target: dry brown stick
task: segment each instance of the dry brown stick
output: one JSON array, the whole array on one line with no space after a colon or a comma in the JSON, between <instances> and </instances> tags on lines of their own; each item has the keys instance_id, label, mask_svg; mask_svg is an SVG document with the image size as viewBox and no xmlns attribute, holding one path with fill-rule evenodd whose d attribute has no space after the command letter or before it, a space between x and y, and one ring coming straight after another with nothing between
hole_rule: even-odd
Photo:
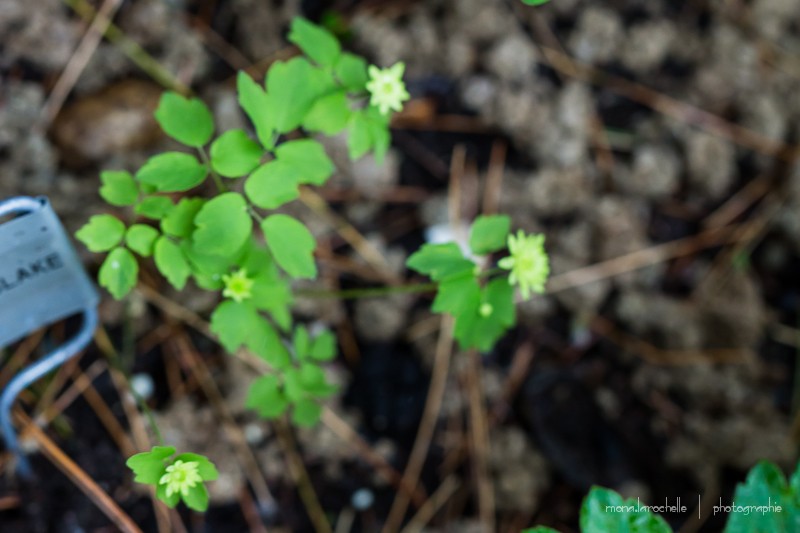
<instances>
[{"instance_id":1,"label":"dry brown stick","mask_svg":"<svg viewBox=\"0 0 800 533\"><path fill-rule=\"evenodd\" d=\"M495 511L494 490L489 465L489 437L487 419L481 377L481 355L473 349L467 352L466 356L468 360L465 379L467 388L470 413L471 456L473 463L473 473L475 477L480 520L482 524L482 531L489 533L495 531Z\"/></svg>"},{"instance_id":2,"label":"dry brown stick","mask_svg":"<svg viewBox=\"0 0 800 533\"><path fill-rule=\"evenodd\" d=\"M529 371L534 359L535 353L535 349L532 342L526 341L519 346L515 351L510 368L503 386L502 394L492 407L490 423L493 426L503 420L509 411L513 401L529 374Z\"/></svg>"},{"instance_id":3,"label":"dry brown stick","mask_svg":"<svg viewBox=\"0 0 800 533\"><path fill-rule=\"evenodd\" d=\"M450 171L450 176L448 192L448 219L453 235L457 236L456 240L460 240L460 231L461 225L460 221L462 194L462 179L464 175L466 163L466 151L463 145L458 144L453 150L451 158Z\"/></svg>"},{"instance_id":4,"label":"dry brown stick","mask_svg":"<svg viewBox=\"0 0 800 533\"><path fill-rule=\"evenodd\" d=\"M133 521L91 477L73 461L41 430L33 422L21 409L17 408L14 415L23 428L23 434L28 434L36 441L44 455L64 474L124 533L143 533Z\"/></svg>"},{"instance_id":5,"label":"dry brown stick","mask_svg":"<svg viewBox=\"0 0 800 533\"><path fill-rule=\"evenodd\" d=\"M413 517L402 531L402 533L416 533L422 530L433 518L441 508L460 487L460 480L454 475L450 475L444 480L431 496Z\"/></svg>"},{"instance_id":6,"label":"dry brown stick","mask_svg":"<svg viewBox=\"0 0 800 533\"><path fill-rule=\"evenodd\" d=\"M39 426L45 426L49 424L81 395L88 386L91 383L107 369L104 359L99 359L88 368L85 373L79 368L72 369L72 373L75 378L70 386L38 415L34 416L34 419Z\"/></svg>"},{"instance_id":7,"label":"dry brown stick","mask_svg":"<svg viewBox=\"0 0 800 533\"><path fill-rule=\"evenodd\" d=\"M551 294L560 291L609 278L675 258L691 254L707 248L721 245L738 240L737 232L738 226L728 226L721 228L713 228L693 236L675 240L633 252L591 265L572 270L552 277L547 284L547 293Z\"/></svg>"},{"instance_id":8,"label":"dry brown stick","mask_svg":"<svg viewBox=\"0 0 800 533\"><path fill-rule=\"evenodd\" d=\"M18 508L21 505L22 501L20 497L15 495L10 496L6 496L0 497L0 512Z\"/></svg>"},{"instance_id":9,"label":"dry brown stick","mask_svg":"<svg viewBox=\"0 0 800 533\"><path fill-rule=\"evenodd\" d=\"M500 199L501 191L507 153L507 144L501 140L497 140L492 145L487 173L482 210L484 215L494 215L498 210Z\"/></svg>"},{"instance_id":10,"label":"dry brown stick","mask_svg":"<svg viewBox=\"0 0 800 533\"><path fill-rule=\"evenodd\" d=\"M659 348L639 338L622 331L614 325L612 321L598 315L591 320L590 328L592 332L607 339L625 350L635 354L651 364L670 366L695 365L711 361L717 363L733 364L751 361L755 358L755 354L750 349L702 349L672 350Z\"/></svg>"},{"instance_id":11,"label":"dry brown stick","mask_svg":"<svg viewBox=\"0 0 800 533\"><path fill-rule=\"evenodd\" d=\"M706 294L715 294L726 282L735 257L741 254L749 254L763 236L769 227L769 223L778 213L782 208L786 200L785 195L776 192L767 196L758 209L758 213L751 219L741 224L735 233L731 248L723 251L715 257L711 268L705 276L704 281L710 281L715 284L712 288L706 288ZM698 287L705 285L702 281L698 285Z\"/></svg>"},{"instance_id":12,"label":"dry brown stick","mask_svg":"<svg viewBox=\"0 0 800 533\"><path fill-rule=\"evenodd\" d=\"M122 30L112 23L108 23L103 33L107 40L116 46L133 62L155 81L165 87L185 95L191 94L191 89L184 84L175 76L164 67L136 42L126 36ZM65 4L86 21L94 20L97 12L87 0L61 0Z\"/></svg>"},{"instance_id":13,"label":"dry brown stick","mask_svg":"<svg viewBox=\"0 0 800 533\"><path fill-rule=\"evenodd\" d=\"M403 485L401 476L389 463L386 459L379 454L365 441L337 414L324 405L322 417L322 422L341 438L356 448L360 453L363 459L373 467L380 476L397 489L408 491L411 495L412 501L417 508L424 500L424 495ZM160 309L168 315L184 322L214 341L218 340L211 332L208 324L202 317L167 298L156 291L140 283L138 289L145 299ZM262 373L269 370L261 359L256 358L244 351L233 354L247 364L250 368Z\"/></svg>"},{"instance_id":14,"label":"dry brown stick","mask_svg":"<svg viewBox=\"0 0 800 533\"><path fill-rule=\"evenodd\" d=\"M82 351L74 357L69 360L57 370L46 386L39 398L33 411L35 414L33 415L34 419L53 402L56 396L76 369L80 370L79 361L83 356L85 352Z\"/></svg>"},{"instance_id":15,"label":"dry brown stick","mask_svg":"<svg viewBox=\"0 0 800 533\"><path fill-rule=\"evenodd\" d=\"M14 352L4 364L0 373L0 387L4 387L7 383L25 363L39 344L44 336L45 330L41 329L23 341L22 341Z\"/></svg>"},{"instance_id":16,"label":"dry brown stick","mask_svg":"<svg viewBox=\"0 0 800 533\"><path fill-rule=\"evenodd\" d=\"M359 255L379 273L383 279L392 284L401 282L391 271L385 258L353 225L333 211L319 194L309 188L305 187L301 189L300 199L311 211L324 220L346 241L350 244Z\"/></svg>"},{"instance_id":17,"label":"dry brown stick","mask_svg":"<svg viewBox=\"0 0 800 533\"><path fill-rule=\"evenodd\" d=\"M788 160L797 152L797 148L789 149L783 142L774 140L759 133L724 119L714 114L668 96L640 84L581 63L568 55L550 47L542 46L541 49L549 65L558 71L580 80L602 86L633 101L643 104L662 114L698 127L713 135L729 140L738 145L766 155Z\"/></svg>"},{"instance_id":18,"label":"dry brown stick","mask_svg":"<svg viewBox=\"0 0 800 533\"><path fill-rule=\"evenodd\" d=\"M47 129L60 110L63 104L100 43L104 34L116 12L122 4L122 0L105 0L96 14L78 46L70 58L49 96L42 109L37 126L43 130Z\"/></svg>"},{"instance_id":19,"label":"dry brown stick","mask_svg":"<svg viewBox=\"0 0 800 533\"><path fill-rule=\"evenodd\" d=\"M129 423L134 442L139 451L149 451L151 447L151 441L144 421L140 413L134 397L130 392L130 387L126 377L121 371L114 367L113 363L118 360L118 355L105 328L101 326L95 333L95 342L101 351L112 364L109 367L109 373L116 388Z\"/></svg>"},{"instance_id":20,"label":"dry brown stick","mask_svg":"<svg viewBox=\"0 0 800 533\"><path fill-rule=\"evenodd\" d=\"M234 417L226 405L223 397L205 362L196 352L185 332L180 332L170 344L176 354L183 359L185 369L191 372L208 398L217 416L221 421L246 476L250 482L261 505L274 505L275 501L273 497L257 460L246 440Z\"/></svg>"},{"instance_id":21,"label":"dry brown stick","mask_svg":"<svg viewBox=\"0 0 800 533\"><path fill-rule=\"evenodd\" d=\"M425 495L420 491L405 484L401 476L389 463L385 458L378 453L348 424L336 413L324 405L321 421L340 438L358 450L364 460L374 468L376 472L397 490L405 492L410 498L416 508L425 502Z\"/></svg>"},{"instance_id":22,"label":"dry brown stick","mask_svg":"<svg viewBox=\"0 0 800 533\"><path fill-rule=\"evenodd\" d=\"M595 158L597 167L607 176L611 175L615 163L610 141L596 105L593 105L589 113L588 119L591 144L596 150ZM523 10L529 14L531 27L539 36L546 46L559 50L566 56L565 50L558 38L544 19L539 10L529 10L517 3L514 8L519 12ZM546 60L550 57L545 55Z\"/></svg>"},{"instance_id":23,"label":"dry brown stick","mask_svg":"<svg viewBox=\"0 0 800 533\"><path fill-rule=\"evenodd\" d=\"M729 198L703 221L703 228L709 228L722 227L731 223L741 215L761 198L768 193L772 185L773 180L771 176L762 176L750 181L733 195Z\"/></svg>"},{"instance_id":24,"label":"dry brown stick","mask_svg":"<svg viewBox=\"0 0 800 533\"><path fill-rule=\"evenodd\" d=\"M320 504L312 483L298 451L297 446L288 423L283 419L279 419L274 423L279 441L286 457L291 475L314 528L317 533L332 533L331 526L326 517L324 510Z\"/></svg>"},{"instance_id":25,"label":"dry brown stick","mask_svg":"<svg viewBox=\"0 0 800 533\"><path fill-rule=\"evenodd\" d=\"M239 501L242 512L250 532L253 533L268 533L266 528L262 522L257 506L247 486L243 485L239 492Z\"/></svg>"},{"instance_id":26,"label":"dry brown stick","mask_svg":"<svg viewBox=\"0 0 800 533\"><path fill-rule=\"evenodd\" d=\"M197 30L200 38L209 50L215 53L235 71L239 71L247 69L252 63L242 52L232 45L218 33L211 28L207 22L198 17L189 15L187 17L193 28Z\"/></svg>"},{"instance_id":27,"label":"dry brown stick","mask_svg":"<svg viewBox=\"0 0 800 533\"><path fill-rule=\"evenodd\" d=\"M403 477L403 482L408 486L416 489L435 430L446 386L452 352L453 318L449 315L444 315L441 321L440 334L436 348L434 365L423 415L417 430L415 441ZM408 507L409 499L406 493L398 492L395 498L382 531L389 533L399 530Z\"/></svg>"},{"instance_id":28,"label":"dry brown stick","mask_svg":"<svg viewBox=\"0 0 800 533\"><path fill-rule=\"evenodd\" d=\"M142 452L151 450L151 442L142 416L138 409L135 399L130 392L130 387L124 374L112 365L118 360L118 355L105 328L101 326L95 331L95 343L107 359L112 363L109 367L109 374L116 389L126 416L136 450ZM170 510L157 499L154 490L150 490L149 494L156 518L158 528L160 533L166 533L170 531L186 532L180 517L174 509ZM86 389L96 393L91 385ZM98 401L97 405L101 405Z\"/></svg>"}]
</instances>

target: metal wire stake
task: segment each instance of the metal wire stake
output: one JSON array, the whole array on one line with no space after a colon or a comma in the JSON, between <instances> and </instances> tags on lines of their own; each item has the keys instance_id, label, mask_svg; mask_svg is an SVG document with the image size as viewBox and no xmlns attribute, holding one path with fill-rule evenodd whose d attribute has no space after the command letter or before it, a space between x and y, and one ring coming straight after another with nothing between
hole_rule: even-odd
<instances>
[{"instance_id":1,"label":"metal wire stake","mask_svg":"<svg viewBox=\"0 0 800 533\"><path fill-rule=\"evenodd\" d=\"M80 332L67 342L36 362L28 366L16 375L7 385L0 396L0 428L7 447L17 458L17 466L19 475L25 478L31 478L33 473L30 464L21 449L12 420L12 409L17 396L27 387L45 375L59 367L76 355L89 344L93 337L98 321L97 311L95 307L88 307L83 310L83 322ZM0 202L0 217L13 214L22 214L31 212L41 208L43 204L42 200L28 197L19 197Z\"/></svg>"}]
</instances>

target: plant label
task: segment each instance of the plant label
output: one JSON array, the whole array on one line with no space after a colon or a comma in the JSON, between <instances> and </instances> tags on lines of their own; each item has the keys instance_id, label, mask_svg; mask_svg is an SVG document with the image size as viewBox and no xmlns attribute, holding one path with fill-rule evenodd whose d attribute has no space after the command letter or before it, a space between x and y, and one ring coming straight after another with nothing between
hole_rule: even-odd
<instances>
[{"instance_id":1,"label":"plant label","mask_svg":"<svg viewBox=\"0 0 800 533\"><path fill-rule=\"evenodd\" d=\"M83 267L62 225L46 198L39 198L41 207L0 224L0 347L10 344L34 330L62 319L98 304L99 296Z\"/></svg>"}]
</instances>

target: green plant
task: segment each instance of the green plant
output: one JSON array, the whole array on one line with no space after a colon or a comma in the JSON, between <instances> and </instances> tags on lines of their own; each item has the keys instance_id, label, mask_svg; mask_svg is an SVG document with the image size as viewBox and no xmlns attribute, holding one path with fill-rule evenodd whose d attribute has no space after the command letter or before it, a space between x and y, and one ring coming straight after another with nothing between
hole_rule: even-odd
<instances>
[{"instance_id":1,"label":"green plant","mask_svg":"<svg viewBox=\"0 0 800 533\"><path fill-rule=\"evenodd\" d=\"M324 185L335 169L322 144L312 136L286 135L297 130L308 134L334 135L347 130L349 156L355 160L370 152L380 162L390 145L389 123L392 112L401 110L409 95L402 80L403 63L384 69L368 65L363 58L343 51L333 34L299 17L292 23L289 38L306 56L273 63L262 85L243 72L237 76L238 102L252 123L254 138L245 130L229 130L214 138L215 126L210 111L201 100L169 92L163 95L154 116L167 135L196 152L173 151L153 156L134 174L122 170L102 171L100 194L111 206L128 209L128 224L110 214L95 215L75 234L92 252L109 252L99 269L98 282L119 300L136 287L140 258L152 257L157 269L176 290L183 290L191 280L202 289L220 292L221 300L211 315L210 327L228 353L244 348L263 359L272 370L251 384L246 405L268 419L289 413L294 424L312 426L321 416L320 400L336 392L320 365L336 356L335 338L327 331L312 337L303 325L294 324L290 310L293 299L290 280L316 278L315 238L301 221L274 210L300 197L300 187ZM433 310L456 316L456 337L463 346L487 351L515 322L512 282L519 284L526 298L531 290L541 292L547 275L547 258L540 238L510 237L510 219L504 216L478 217L473 226L469 244L473 255L489 255L511 246L511 255L501 265L512 270L510 279L502 269L482 270L470 259L465 258L456 244L426 245L409 259L409 267L432 277L439 287ZM177 492L169 492L169 475L140 475L136 469L164 463L168 448L158 447L129 461L139 481L157 485L159 498L174 506ZM191 196L187 192L201 190L210 175L217 193ZM198 496L180 495L188 505L198 507ZM242 178L243 195L227 186ZM188 464L179 456L172 465L178 472Z\"/></svg>"},{"instance_id":2,"label":"green plant","mask_svg":"<svg viewBox=\"0 0 800 533\"><path fill-rule=\"evenodd\" d=\"M126 464L134 473L136 482L154 486L157 497L171 507L175 507L179 500L183 500L188 507L197 511L205 511L208 506L209 497L204 482L214 480L219 476L216 468L205 456L189 453L184 453L172 458L176 451L174 447L164 446L154 446L151 451L137 454L129 458Z\"/></svg>"},{"instance_id":3,"label":"green plant","mask_svg":"<svg viewBox=\"0 0 800 533\"><path fill-rule=\"evenodd\" d=\"M723 533L788 533L800 530L800 462L788 482L781 470L771 462L761 461L751 469L745 482L738 484L732 502L728 505L714 505L713 512L729 512L729 517ZM612 531L626 533L671 533L672 529L663 518L655 514L644 504L635 499L624 500L616 491L594 486L583 501L580 513L580 525L582 533L604 533ZM523 533L559 533L552 528L540 526L523 531Z\"/></svg>"},{"instance_id":4,"label":"green plant","mask_svg":"<svg viewBox=\"0 0 800 533\"><path fill-rule=\"evenodd\" d=\"M521 230L516 237L510 234L510 220L506 215L479 216L471 227L468 246L472 256L485 256L509 247L510 255L499 262L500 269L486 270L464 255L458 244L454 243L424 245L421 249L409 257L407 264L409 268L428 276L437 283L437 295L433 303L432 310L439 313L448 313L455 318L454 335L463 349L476 348L482 351L488 351L504 333L516 323L513 284L519 284L523 297L529 298L531 292L543 292L546 279L549 273L549 259L543 247L543 235L526 236ZM511 269L511 275L507 276L501 269Z\"/></svg>"}]
</instances>

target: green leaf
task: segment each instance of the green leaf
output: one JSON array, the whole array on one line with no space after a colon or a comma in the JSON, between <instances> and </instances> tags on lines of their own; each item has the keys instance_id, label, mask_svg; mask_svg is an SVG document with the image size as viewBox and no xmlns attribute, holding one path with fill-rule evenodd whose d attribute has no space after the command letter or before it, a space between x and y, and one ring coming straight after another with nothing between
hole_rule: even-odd
<instances>
[{"instance_id":1,"label":"green leaf","mask_svg":"<svg viewBox=\"0 0 800 533\"><path fill-rule=\"evenodd\" d=\"M367 67L367 62L361 57L349 53L345 53L340 56L335 68L335 74L337 79L345 88L351 92L364 92L366 84L368 80Z\"/></svg>"},{"instance_id":2,"label":"green leaf","mask_svg":"<svg viewBox=\"0 0 800 533\"><path fill-rule=\"evenodd\" d=\"M432 305L432 311L438 313L448 313L456 317L463 313L471 312L479 308L481 297L481 290L474 273L470 271L449 278L441 282L438 288L437 295Z\"/></svg>"},{"instance_id":3,"label":"green leaf","mask_svg":"<svg viewBox=\"0 0 800 533\"><path fill-rule=\"evenodd\" d=\"M304 359L309 354L310 348L310 338L307 330L304 326L300 325L295 328L293 339L293 345L295 352L295 356L299 359Z\"/></svg>"},{"instance_id":4,"label":"green leaf","mask_svg":"<svg viewBox=\"0 0 800 533\"><path fill-rule=\"evenodd\" d=\"M136 177L140 182L153 186L159 192L177 192L186 191L195 187L203 182L207 175L208 169L193 156L182 152L168 152L151 157L137 173Z\"/></svg>"},{"instance_id":5,"label":"green leaf","mask_svg":"<svg viewBox=\"0 0 800 533\"><path fill-rule=\"evenodd\" d=\"M78 239L85 244L90 251L95 252L102 252L110 250L119 244L122 240L125 234L126 229L124 224L114 216L104 214L92 216L87 223L79 230L75 234Z\"/></svg>"},{"instance_id":6,"label":"green leaf","mask_svg":"<svg viewBox=\"0 0 800 533\"><path fill-rule=\"evenodd\" d=\"M435 280L440 281L448 277L475 271L476 264L465 258L457 244L451 242L443 244L426 244L408 258L406 265L410 268Z\"/></svg>"},{"instance_id":7,"label":"green leaf","mask_svg":"<svg viewBox=\"0 0 800 533\"><path fill-rule=\"evenodd\" d=\"M252 223L246 201L241 194L231 192L220 195L207 202L199 211L194 220L196 227L192 237L194 244L203 252L207 254L226 256L235 253L245 244L252 234Z\"/></svg>"},{"instance_id":8,"label":"green leaf","mask_svg":"<svg viewBox=\"0 0 800 533\"><path fill-rule=\"evenodd\" d=\"M593 486L589 493L584 500L580 513L580 525L583 533L598 533L612 531L635 533L672 533L671 529L664 519L646 509L634 499L625 500L617 493L608 489Z\"/></svg>"},{"instance_id":9,"label":"green leaf","mask_svg":"<svg viewBox=\"0 0 800 533\"><path fill-rule=\"evenodd\" d=\"M273 419L278 417L286 411L289 405L288 401L280 386L279 379L274 375L267 375L259 378L251 384L245 404L247 408L253 409L261 416L268 419Z\"/></svg>"},{"instance_id":10,"label":"green leaf","mask_svg":"<svg viewBox=\"0 0 800 533\"><path fill-rule=\"evenodd\" d=\"M474 222L471 229L469 240L469 244L473 253L477 255L485 255L505 248L511 222L509 217L505 215L492 215L490 216L479 216Z\"/></svg>"},{"instance_id":11,"label":"green leaf","mask_svg":"<svg viewBox=\"0 0 800 533\"><path fill-rule=\"evenodd\" d=\"M309 354L312 359L319 361L328 361L333 359L336 355L336 339L332 332L326 330L321 333L313 340Z\"/></svg>"},{"instance_id":12,"label":"green leaf","mask_svg":"<svg viewBox=\"0 0 800 533\"><path fill-rule=\"evenodd\" d=\"M284 391L288 400L293 403L305 398L306 394L299 369L292 367L285 370L284 375Z\"/></svg>"},{"instance_id":13,"label":"green leaf","mask_svg":"<svg viewBox=\"0 0 800 533\"><path fill-rule=\"evenodd\" d=\"M559 531L549 527L543 526L539 526L527 529L522 531L521 533L559 533Z\"/></svg>"},{"instance_id":14,"label":"green leaf","mask_svg":"<svg viewBox=\"0 0 800 533\"><path fill-rule=\"evenodd\" d=\"M349 156L351 160L357 160L367 153L373 145L372 126L363 111L359 111L352 114L348 127L348 137L347 139Z\"/></svg>"},{"instance_id":15,"label":"green leaf","mask_svg":"<svg viewBox=\"0 0 800 533\"><path fill-rule=\"evenodd\" d=\"M131 174L126 171L103 171L100 175L102 185L99 192L102 198L108 203L115 206L129 206L135 204L139 193L138 188Z\"/></svg>"},{"instance_id":16,"label":"green leaf","mask_svg":"<svg viewBox=\"0 0 800 533\"><path fill-rule=\"evenodd\" d=\"M388 125L376 120L369 121L370 133L372 140L372 146L374 158L378 164L382 164L391 142L391 137L389 132Z\"/></svg>"},{"instance_id":17,"label":"green leaf","mask_svg":"<svg viewBox=\"0 0 800 533\"><path fill-rule=\"evenodd\" d=\"M246 257L241 265L248 273L254 281L252 289L252 301L258 309L269 312L280 328L288 330L291 324L291 315L288 309L292 302L292 294L286 278L281 275L275 262L267 251L265 247L252 243Z\"/></svg>"},{"instance_id":18,"label":"green leaf","mask_svg":"<svg viewBox=\"0 0 800 533\"><path fill-rule=\"evenodd\" d=\"M189 489L185 494L180 494L185 504L191 509L198 512L204 512L208 509L209 497L206 486L204 484L200 483Z\"/></svg>"},{"instance_id":19,"label":"green leaf","mask_svg":"<svg viewBox=\"0 0 800 533\"><path fill-rule=\"evenodd\" d=\"M333 392L335 388L327 384L325 378L325 374L322 368L311 362L305 362L300 366L299 375L302 388L306 393L319 397L326 396Z\"/></svg>"},{"instance_id":20,"label":"green leaf","mask_svg":"<svg viewBox=\"0 0 800 533\"><path fill-rule=\"evenodd\" d=\"M160 196L150 196L143 199L135 208L136 213L144 217L157 220L160 220L170 213L175 206L169 198Z\"/></svg>"},{"instance_id":21,"label":"green leaf","mask_svg":"<svg viewBox=\"0 0 800 533\"><path fill-rule=\"evenodd\" d=\"M219 473L215 465L204 455L193 453L182 453L174 458L173 462L180 460L186 462L194 462L198 463L198 472L204 481L211 481L215 480L219 477Z\"/></svg>"},{"instance_id":22,"label":"green leaf","mask_svg":"<svg viewBox=\"0 0 800 533\"><path fill-rule=\"evenodd\" d=\"M299 197L298 184L296 180L296 172L294 168L284 162L277 160L273 160L259 167L245 182L245 192L253 204L264 209L274 209L294 200Z\"/></svg>"},{"instance_id":23,"label":"green leaf","mask_svg":"<svg viewBox=\"0 0 800 533\"><path fill-rule=\"evenodd\" d=\"M156 488L156 497L170 508L174 508L180 500L181 493L175 492L168 496L166 492L166 485L158 485Z\"/></svg>"},{"instance_id":24,"label":"green leaf","mask_svg":"<svg viewBox=\"0 0 800 533\"><path fill-rule=\"evenodd\" d=\"M286 133L296 128L300 125L316 99L329 91L335 86L330 74L313 66L305 58L297 57L285 62L275 62L268 71L266 83L267 89L268 107L273 116L276 129L279 133Z\"/></svg>"},{"instance_id":25,"label":"green leaf","mask_svg":"<svg viewBox=\"0 0 800 533\"><path fill-rule=\"evenodd\" d=\"M211 254L207 253L195 243L190 240L183 240L180 245L186 258L192 266L192 269L195 273L213 277L221 284L221 276L228 273L233 266L237 265L241 258L245 253L249 243L245 243L240 249L229 255L225 255Z\"/></svg>"},{"instance_id":26,"label":"green leaf","mask_svg":"<svg viewBox=\"0 0 800 533\"><path fill-rule=\"evenodd\" d=\"M310 427L315 425L320 420L322 412L322 407L316 402L310 399L301 399L294 404L291 417L293 423L301 427Z\"/></svg>"},{"instance_id":27,"label":"green leaf","mask_svg":"<svg viewBox=\"0 0 800 533\"><path fill-rule=\"evenodd\" d=\"M156 229L144 224L133 224L127 231L125 237L126 246L143 257L148 257L152 254L155 241L159 237L159 233Z\"/></svg>"},{"instance_id":28,"label":"green leaf","mask_svg":"<svg viewBox=\"0 0 800 533\"><path fill-rule=\"evenodd\" d=\"M234 353L249 339L252 327L257 323L257 314L253 306L245 302L238 303L231 300L225 300L216 308L211 317L210 329L219 339L224 348L230 353Z\"/></svg>"},{"instance_id":29,"label":"green leaf","mask_svg":"<svg viewBox=\"0 0 800 533\"><path fill-rule=\"evenodd\" d=\"M111 251L101 266L98 275L98 280L101 286L105 287L111 294L114 298L118 300L125 296L135 286L138 275L138 265L135 258L131 252L124 248L118 247Z\"/></svg>"},{"instance_id":30,"label":"green leaf","mask_svg":"<svg viewBox=\"0 0 800 533\"><path fill-rule=\"evenodd\" d=\"M316 278L317 271L313 256L313 252L316 247L315 239L303 224L290 216L281 214L276 214L270 216L263 221L261 227L270 250L278 265L290 275L296 278Z\"/></svg>"},{"instance_id":31,"label":"green leaf","mask_svg":"<svg viewBox=\"0 0 800 533\"><path fill-rule=\"evenodd\" d=\"M550 1L551 0L522 0L522 2L528 5L535 6L542 5Z\"/></svg>"},{"instance_id":32,"label":"green leaf","mask_svg":"<svg viewBox=\"0 0 800 533\"><path fill-rule=\"evenodd\" d=\"M329 136L337 134L346 128L353 113L350 107L346 92L347 91L341 90L322 97L316 100L309 111L306 115L303 122L303 128L312 132L321 132Z\"/></svg>"},{"instance_id":33,"label":"green leaf","mask_svg":"<svg viewBox=\"0 0 800 533\"><path fill-rule=\"evenodd\" d=\"M508 278L496 278L488 283L483 290L482 298L476 302L472 301L468 302L470 306L465 305L456 316L454 335L463 349L476 348L482 352L489 352L494 345L515 323L516 319L513 295L513 288L508 282ZM488 305L489 313L485 314L481 312L481 306Z\"/></svg>"},{"instance_id":34,"label":"green leaf","mask_svg":"<svg viewBox=\"0 0 800 533\"><path fill-rule=\"evenodd\" d=\"M264 89L260 86L247 74L243 71L240 71L237 77L237 87L239 104L248 116L253 124L255 128L258 139L265 148L272 149L274 145L274 135L276 127L273 113L269 110L269 100Z\"/></svg>"},{"instance_id":35,"label":"green leaf","mask_svg":"<svg viewBox=\"0 0 800 533\"><path fill-rule=\"evenodd\" d=\"M135 475L134 481L139 483L157 485L161 477L164 473L166 469L165 460L174 454L176 450L172 447L155 446L148 452L144 452L133 455L126 461L126 465L132 470Z\"/></svg>"},{"instance_id":36,"label":"green leaf","mask_svg":"<svg viewBox=\"0 0 800 533\"><path fill-rule=\"evenodd\" d=\"M290 366L291 362L290 356L283 343L282 339L269 322L259 315L256 315L256 319L253 325L249 336L247 340L247 346L251 351L263 359L271 366L278 369L284 369Z\"/></svg>"},{"instance_id":37,"label":"green leaf","mask_svg":"<svg viewBox=\"0 0 800 533\"><path fill-rule=\"evenodd\" d=\"M261 146L255 142L242 130L234 129L224 133L212 143L210 150L211 165L214 170L223 177L236 178L246 175L258 166L264 151Z\"/></svg>"},{"instance_id":38,"label":"green leaf","mask_svg":"<svg viewBox=\"0 0 800 533\"><path fill-rule=\"evenodd\" d=\"M175 237L188 238L194 230L194 220L197 214L205 204L205 200L201 198L183 198L161 221L161 228L164 233Z\"/></svg>"},{"instance_id":39,"label":"green leaf","mask_svg":"<svg viewBox=\"0 0 800 533\"><path fill-rule=\"evenodd\" d=\"M256 354L277 368L286 368L290 363L290 358L279 336L268 322L257 313L256 309L250 301L236 302L229 300L225 300L216 308L211 318L211 329L218 337L222 345L228 352L233 353L241 346L245 345Z\"/></svg>"},{"instance_id":40,"label":"green leaf","mask_svg":"<svg viewBox=\"0 0 800 533\"><path fill-rule=\"evenodd\" d=\"M341 53L341 48L339 42L331 33L301 17L295 17L292 22L290 32L288 36L289 41L295 44L309 57L318 64L328 67L333 67L338 60Z\"/></svg>"},{"instance_id":41,"label":"green leaf","mask_svg":"<svg viewBox=\"0 0 800 533\"><path fill-rule=\"evenodd\" d=\"M200 100L196 98L188 99L177 93L169 91L163 94L154 116L166 134L179 142L192 147L202 147L210 140L214 130L213 118L207 106Z\"/></svg>"},{"instance_id":42,"label":"green leaf","mask_svg":"<svg viewBox=\"0 0 800 533\"><path fill-rule=\"evenodd\" d=\"M326 153L323 146L318 141L310 139L304 139L286 142L278 146L275 152L278 162L288 165L296 174L296 182L301 183L308 183L316 185L323 185L333 173L334 165Z\"/></svg>"},{"instance_id":43,"label":"green leaf","mask_svg":"<svg viewBox=\"0 0 800 533\"><path fill-rule=\"evenodd\" d=\"M162 236L156 242L154 252L154 258L157 268L173 287L179 290L183 289L187 280L191 273L191 269L179 246L174 243L166 236Z\"/></svg>"},{"instance_id":44,"label":"green leaf","mask_svg":"<svg viewBox=\"0 0 800 533\"><path fill-rule=\"evenodd\" d=\"M799 469L792 477L792 483L788 484L782 471L775 465L766 461L761 461L749 472L745 483L738 484L733 499L737 506L763 506L772 505L781 507L781 511L752 512L748 514L741 512L730 512L724 533L760 533L788 531L796 531L800 520L800 493L798 489L797 480Z\"/></svg>"}]
</instances>

